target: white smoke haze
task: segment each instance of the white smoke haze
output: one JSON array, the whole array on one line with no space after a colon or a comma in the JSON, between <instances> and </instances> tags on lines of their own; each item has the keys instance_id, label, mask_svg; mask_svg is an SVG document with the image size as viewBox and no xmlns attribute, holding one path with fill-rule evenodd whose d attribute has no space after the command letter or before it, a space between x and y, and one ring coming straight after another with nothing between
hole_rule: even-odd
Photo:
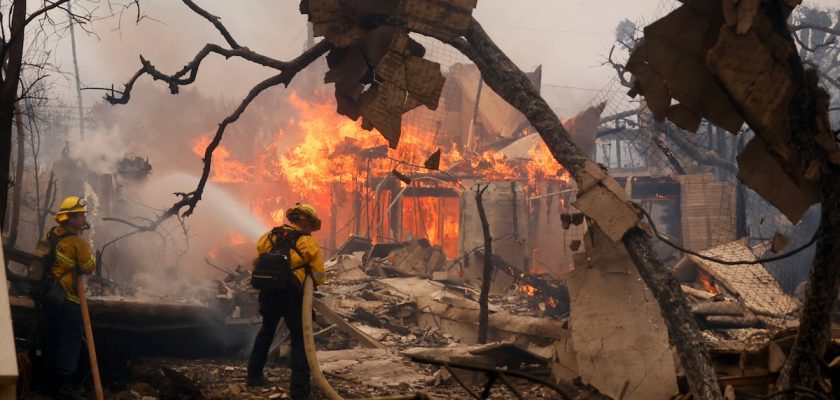
<instances>
[{"instance_id":1,"label":"white smoke haze","mask_svg":"<svg viewBox=\"0 0 840 400\"><path fill-rule=\"evenodd\" d=\"M224 278L224 273L207 265L204 258L214 258L214 264L231 271L238 265L245 267L255 252L257 238L267 229L234 194L225 188L210 182L205 190L205 195L193 215L186 219L186 233L175 218L166 222L155 233L143 232L123 239L105 254L107 260L106 265L112 265L110 272L121 282L129 282L143 293L160 296L189 297L206 288L212 278ZM171 203L177 199L172 193L197 184L198 176L187 173L174 173L154 177L134 189L135 196L121 206L119 218L126 219L133 223L142 224L160 215L160 210L149 209L146 205ZM115 221L104 221L115 236L131 232L133 228ZM230 235L241 236L242 244L234 247L231 255Z\"/></svg>"},{"instance_id":2,"label":"white smoke haze","mask_svg":"<svg viewBox=\"0 0 840 400\"><path fill-rule=\"evenodd\" d=\"M115 131L101 130L87 130L83 139L78 132L72 132L69 134L68 147L69 151L68 156L75 160L80 162L90 171L99 174L111 174L117 172L117 163L124 155L128 147L119 132Z\"/></svg>"}]
</instances>

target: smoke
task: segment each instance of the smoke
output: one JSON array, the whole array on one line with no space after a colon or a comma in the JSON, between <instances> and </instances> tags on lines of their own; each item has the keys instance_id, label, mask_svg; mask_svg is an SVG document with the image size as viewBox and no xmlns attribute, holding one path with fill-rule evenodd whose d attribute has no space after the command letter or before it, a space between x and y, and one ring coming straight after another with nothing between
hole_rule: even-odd
<instances>
[{"instance_id":1,"label":"smoke","mask_svg":"<svg viewBox=\"0 0 840 400\"><path fill-rule=\"evenodd\" d=\"M82 163L85 168L89 171L98 174L109 174L117 172L116 167L119 160L125 155L125 151L128 147L119 133L115 131L99 130L87 131L83 139L78 132L71 134L68 141L69 157Z\"/></svg>"},{"instance_id":2,"label":"smoke","mask_svg":"<svg viewBox=\"0 0 840 400\"><path fill-rule=\"evenodd\" d=\"M106 265L112 265L115 279L140 289L141 293L161 296L192 297L205 290L213 278L222 278L224 273L206 264L205 259L210 258L213 263L227 270L234 270L237 266L248 267L256 247L256 241L268 228L251 213L248 207L240 202L231 190L210 182L205 189L204 195L194 214L185 220L183 225L174 218L162 224L156 232L139 233L117 242L116 246L104 255L107 259ZM171 193L195 185L198 179L197 175L185 173L174 173L155 177L135 188L134 196L127 199L121 207L119 218L136 223L143 223L156 217L160 212L147 206L170 203L177 199ZM113 236L131 232L133 228L112 221L109 227ZM231 237L236 237L240 242L235 245L231 243Z\"/></svg>"}]
</instances>

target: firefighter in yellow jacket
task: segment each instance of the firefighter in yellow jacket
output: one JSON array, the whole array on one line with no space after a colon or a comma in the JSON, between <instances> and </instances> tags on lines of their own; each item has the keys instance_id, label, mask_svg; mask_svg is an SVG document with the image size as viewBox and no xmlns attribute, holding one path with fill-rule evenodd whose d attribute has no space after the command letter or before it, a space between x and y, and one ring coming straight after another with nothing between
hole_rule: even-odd
<instances>
[{"instance_id":1,"label":"firefighter in yellow jacket","mask_svg":"<svg viewBox=\"0 0 840 400\"><path fill-rule=\"evenodd\" d=\"M87 207L84 199L76 196L70 196L63 200L55 218L59 225L52 228L47 234L47 239L56 242L55 261L50 271L56 278L66 293L66 298L61 302L45 301L43 306L46 322L45 354L51 373L51 389L57 390L66 389L76 370L82 343L83 326L78 294L76 292L76 280L81 279L80 274L92 274L95 270L95 258L90 246L81 235L83 231L89 227L86 218Z\"/></svg>"},{"instance_id":2,"label":"firefighter in yellow jacket","mask_svg":"<svg viewBox=\"0 0 840 400\"><path fill-rule=\"evenodd\" d=\"M313 206L299 203L288 209L285 214L289 223L265 233L257 242L257 259L262 254L267 252L284 237L289 238L294 249L289 252L292 270L297 279L284 290L262 289L259 295L259 310L263 320L263 324L255 340L248 366L247 385L252 386L261 386L266 383L263 372L270 346L280 319L284 319L290 332L291 343L290 360L291 373L290 392L292 399L307 399L310 395L310 374L304 349L301 319L302 295L302 284L307 273L311 274L313 280L316 285L323 283L326 278L323 257L316 239L312 237L311 233L320 229L321 222Z\"/></svg>"}]
</instances>

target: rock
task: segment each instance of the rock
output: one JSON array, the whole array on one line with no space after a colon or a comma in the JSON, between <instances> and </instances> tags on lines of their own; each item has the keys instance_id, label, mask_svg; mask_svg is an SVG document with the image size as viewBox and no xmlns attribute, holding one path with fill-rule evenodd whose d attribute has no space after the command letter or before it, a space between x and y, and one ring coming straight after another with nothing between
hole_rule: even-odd
<instances>
[{"instance_id":1,"label":"rock","mask_svg":"<svg viewBox=\"0 0 840 400\"><path fill-rule=\"evenodd\" d=\"M158 390L149 384L144 382L133 382L129 385L129 389L134 392L141 396L145 397L146 396L155 397L159 396Z\"/></svg>"},{"instance_id":2,"label":"rock","mask_svg":"<svg viewBox=\"0 0 840 400\"><path fill-rule=\"evenodd\" d=\"M231 394L235 396L239 396L242 392L242 388L238 385L240 384L229 384L229 390Z\"/></svg>"}]
</instances>

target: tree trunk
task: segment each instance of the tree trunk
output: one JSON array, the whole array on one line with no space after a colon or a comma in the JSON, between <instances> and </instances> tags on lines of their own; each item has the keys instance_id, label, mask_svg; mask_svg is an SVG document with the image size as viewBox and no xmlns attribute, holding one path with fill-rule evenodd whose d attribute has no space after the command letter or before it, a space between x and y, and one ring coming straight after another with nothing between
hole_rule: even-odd
<instances>
[{"instance_id":1,"label":"tree trunk","mask_svg":"<svg viewBox=\"0 0 840 400\"><path fill-rule=\"evenodd\" d=\"M489 317L489 309L488 305L489 297L489 293L492 281L492 239L482 199L483 193L487 190L488 186L486 185L482 188L477 187L475 198L478 211L482 226L484 241L484 258L483 278L479 302L480 309L479 314L478 343L484 345L487 341L487 336Z\"/></svg>"},{"instance_id":2,"label":"tree trunk","mask_svg":"<svg viewBox=\"0 0 840 400\"><path fill-rule=\"evenodd\" d=\"M784 390L793 387L811 388L820 375L818 359L822 357L831 338L831 325L832 315L840 286L840 245L840 236L836 230L840 225L840 187L840 173L825 173L821 180L822 192L821 224L817 236L815 257L809 275L799 327L790 354L777 382L777 387ZM794 398L793 393L788 398Z\"/></svg>"},{"instance_id":3,"label":"tree trunk","mask_svg":"<svg viewBox=\"0 0 840 400\"><path fill-rule=\"evenodd\" d=\"M457 42L451 43L477 64L487 85L526 116L539 133L556 160L567 169L576 180L580 178L584 165L589 159L573 142L555 114L539 94L525 75L492 41L474 19L466 36L469 45ZM668 330L670 340L675 345L689 385L696 398L717 400L722 397L706 347L695 320L689 313L686 300L676 281L662 262L657 259L649 238L640 228L633 228L624 235L623 241L642 277L660 305Z\"/></svg>"},{"instance_id":4,"label":"tree trunk","mask_svg":"<svg viewBox=\"0 0 840 400\"><path fill-rule=\"evenodd\" d=\"M17 132L17 146L16 165L11 216L10 226L7 245L14 248L18 234L20 218L20 205L22 199L24 170L24 159L25 133L22 121L22 115L19 103L15 103L14 107L15 117L15 121Z\"/></svg>"},{"instance_id":5,"label":"tree trunk","mask_svg":"<svg viewBox=\"0 0 840 400\"><path fill-rule=\"evenodd\" d=\"M815 257L810 272L798 331L786 363L778 377L777 389L786 390L799 387L812 388L821 376L818 360L823 357L831 336L831 322L840 284L840 198L840 166L831 162L827 153L818 141L817 135L836 138L828 125L828 95L816 85L816 72L806 72L800 59L794 51L788 61L793 73L794 83L799 86L789 108L789 114L792 144L804 166L819 165L819 182L821 190L821 222L817 232ZM767 7L766 11L773 22L776 33L785 39L790 49L796 48L787 24L785 11L778 2L771 2L773 7ZM794 398L795 394L792 390L785 398Z\"/></svg>"},{"instance_id":6,"label":"tree trunk","mask_svg":"<svg viewBox=\"0 0 840 400\"><path fill-rule=\"evenodd\" d=\"M24 42L24 30L26 15L26 0L13 0L10 31L14 34L9 38L6 51L5 76L0 79L0 221L5 225L6 212L8 205L8 192L10 180L11 145L13 117L21 68Z\"/></svg>"}]
</instances>

